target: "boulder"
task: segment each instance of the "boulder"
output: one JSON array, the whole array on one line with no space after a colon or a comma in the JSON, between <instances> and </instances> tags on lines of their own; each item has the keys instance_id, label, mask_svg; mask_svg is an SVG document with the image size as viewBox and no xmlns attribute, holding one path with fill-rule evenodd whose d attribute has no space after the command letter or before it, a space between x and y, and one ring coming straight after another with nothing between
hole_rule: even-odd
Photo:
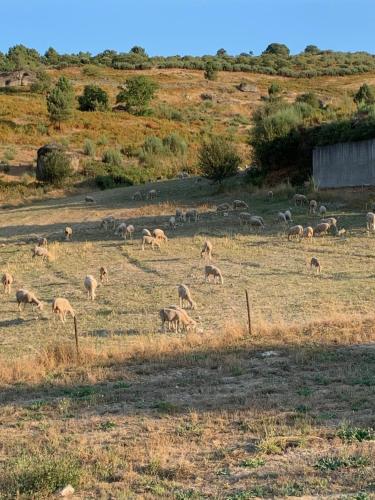
<instances>
[{"instance_id":1,"label":"boulder","mask_svg":"<svg viewBox=\"0 0 375 500\"><path fill-rule=\"evenodd\" d=\"M59 144L55 143L50 143L43 146L37 150L36 180L41 181L45 181L44 170L44 163L46 155L50 153L55 151L59 151L64 152L70 161L71 168L75 171L79 170L80 164L79 158L76 154L69 152L64 151L64 147Z\"/></svg>"},{"instance_id":2,"label":"boulder","mask_svg":"<svg viewBox=\"0 0 375 500\"><path fill-rule=\"evenodd\" d=\"M258 87L257 89L256 85L244 82L241 82L236 88L242 92L248 92L257 93L258 91Z\"/></svg>"}]
</instances>

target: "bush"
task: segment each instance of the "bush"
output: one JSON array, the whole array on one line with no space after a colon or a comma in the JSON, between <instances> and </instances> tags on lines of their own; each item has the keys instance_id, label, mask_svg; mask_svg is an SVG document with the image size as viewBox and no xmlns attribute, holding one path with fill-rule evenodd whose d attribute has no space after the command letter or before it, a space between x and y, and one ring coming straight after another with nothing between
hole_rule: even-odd
<instances>
[{"instance_id":1,"label":"bush","mask_svg":"<svg viewBox=\"0 0 375 500\"><path fill-rule=\"evenodd\" d=\"M205 66L204 73L204 78L210 81L212 81L217 80L218 74L217 70L215 66L212 62L207 62Z\"/></svg>"},{"instance_id":2,"label":"bush","mask_svg":"<svg viewBox=\"0 0 375 500\"><path fill-rule=\"evenodd\" d=\"M87 65L82 69L82 73L84 76L93 77L98 77L100 74L100 70L98 66L92 65Z\"/></svg>"},{"instance_id":3,"label":"bush","mask_svg":"<svg viewBox=\"0 0 375 500\"><path fill-rule=\"evenodd\" d=\"M145 140L142 148L145 153L148 154L162 154L165 152L165 148L162 140L159 138L155 136L147 136Z\"/></svg>"},{"instance_id":4,"label":"bush","mask_svg":"<svg viewBox=\"0 0 375 500\"><path fill-rule=\"evenodd\" d=\"M145 114L149 104L154 97L159 86L151 78L144 76L135 76L126 80L124 88L119 93L116 98L116 102L124 104L126 111L135 114Z\"/></svg>"},{"instance_id":5,"label":"bush","mask_svg":"<svg viewBox=\"0 0 375 500\"><path fill-rule=\"evenodd\" d=\"M238 172L238 168L241 162L241 159L237 153L232 143L228 140L219 136L213 136L208 142L204 142L201 147L199 153L199 163L203 176L216 182L221 182L226 178L234 175Z\"/></svg>"},{"instance_id":6,"label":"bush","mask_svg":"<svg viewBox=\"0 0 375 500\"><path fill-rule=\"evenodd\" d=\"M284 44L276 43L272 43L267 46L267 47L263 53L264 54L270 54L279 56L288 57L290 53L290 51L288 47Z\"/></svg>"},{"instance_id":7,"label":"bush","mask_svg":"<svg viewBox=\"0 0 375 500\"><path fill-rule=\"evenodd\" d=\"M84 145L84 154L88 156L95 156L96 148L95 144L92 140L88 139L86 139Z\"/></svg>"},{"instance_id":8,"label":"bush","mask_svg":"<svg viewBox=\"0 0 375 500\"><path fill-rule=\"evenodd\" d=\"M373 87L368 85L369 84L363 84L358 90L354 96L354 102L358 105L367 105L365 106L371 105L375 103L375 91Z\"/></svg>"},{"instance_id":9,"label":"bush","mask_svg":"<svg viewBox=\"0 0 375 500\"><path fill-rule=\"evenodd\" d=\"M108 109L108 94L102 89L98 86L94 85L88 85L84 87L84 91L82 95L78 97L79 107L80 111L104 111Z\"/></svg>"},{"instance_id":10,"label":"bush","mask_svg":"<svg viewBox=\"0 0 375 500\"><path fill-rule=\"evenodd\" d=\"M185 154L187 149L187 145L183 138L176 133L172 133L163 139L163 143L164 147L171 151L172 153L181 155Z\"/></svg>"},{"instance_id":11,"label":"bush","mask_svg":"<svg viewBox=\"0 0 375 500\"><path fill-rule=\"evenodd\" d=\"M36 80L31 86L31 91L36 93L43 94L47 94L51 88L52 84L52 80L48 73L44 70L39 70L36 74Z\"/></svg>"},{"instance_id":12,"label":"bush","mask_svg":"<svg viewBox=\"0 0 375 500\"><path fill-rule=\"evenodd\" d=\"M316 108L320 108L320 102L318 98L314 92L309 92L300 95L296 98L296 102L305 103L309 104L311 107Z\"/></svg>"},{"instance_id":13,"label":"bush","mask_svg":"<svg viewBox=\"0 0 375 500\"><path fill-rule=\"evenodd\" d=\"M104 163L117 166L122 166L123 162L123 159L120 151L116 149L109 149L104 152L102 159L103 163Z\"/></svg>"},{"instance_id":14,"label":"bush","mask_svg":"<svg viewBox=\"0 0 375 500\"><path fill-rule=\"evenodd\" d=\"M69 159L65 153L61 151L53 151L45 155L44 162L44 179L46 183L52 184L56 186L61 186L64 181L72 174L72 170Z\"/></svg>"}]
</instances>

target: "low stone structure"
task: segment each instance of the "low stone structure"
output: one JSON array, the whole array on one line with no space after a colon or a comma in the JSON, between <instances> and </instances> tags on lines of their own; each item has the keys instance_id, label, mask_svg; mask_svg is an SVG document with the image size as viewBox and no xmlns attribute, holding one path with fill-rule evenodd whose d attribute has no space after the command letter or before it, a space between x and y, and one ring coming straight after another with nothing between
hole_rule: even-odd
<instances>
[{"instance_id":1,"label":"low stone structure","mask_svg":"<svg viewBox=\"0 0 375 500\"><path fill-rule=\"evenodd\" d=\"M66 152L63 147L59 144L55 143L50 143L45 145L38 149L37 154L36 179L40 181L45 181L45 166L44 162L46 155L55 151L65 152L63 153L69 158L71 169L78 172L80 165L79 157L74 153L70 152Z\"/></svg>"},{"instance_id":2,"label":"low stone structure","mask_svg":"<svg viewBox=\"0 0 375 500\"><path fill-rule=\"evenodd\" d=\"M0 88L13 87L22 86L26 86L30 85L35 82L35 76L32 72L24 70L17 71L5 72L0 73Z\"/></svg>"}]
</instances>

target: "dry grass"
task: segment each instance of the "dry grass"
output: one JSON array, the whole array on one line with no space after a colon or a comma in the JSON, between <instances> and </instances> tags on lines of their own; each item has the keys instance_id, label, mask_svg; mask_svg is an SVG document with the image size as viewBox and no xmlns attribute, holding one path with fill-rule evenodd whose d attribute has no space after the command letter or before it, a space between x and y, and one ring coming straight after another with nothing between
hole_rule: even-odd
<instances>
[{"instance_id":1,"label":"dry grass","mask_svg":"<svg viewBox=\"0 0 375 500\"><path fill-rule=\"evenodd\" d=\"M52 200L10 210L1 216L0 267L14 274L17 287L29 287L47 304L44 313L38 317L28 309L19 317L13 295L0 297L0 498L15 498L18 489L22 498L49 498L61 482L74 482L78 498L233 498L305 496L326 497L371 498L375 487L371 472L374 466L374 347L373 278L375 271L373 240L364 230L365 208L369 195L361 192L341 199L326 196L331 215L340 215L340 225L349 230L347 239L325 237L308 244L288 241L274 221L275 212L290 205L281 190L270 204L262 192L213 195L211 186L191 180L155 184L160 198L151 202L132 202L133 188L94 193L95 205L86 205L81 197ZM181 282L188 284L199 307L191 313L204 333L175 334L159 332L159 308L177 301L176 285ZM215 204L235 198L245 198L254 213L263 214L268 228L259 235L239 227L236 214L221 218L214 213ZM77 313L80 338L80 360L76 359L72 322L53 322L50 306L53 296L67 296ZM214 244L214 262L224 271L224 286L205 284L199 250L207 235ZM109 213L136 225L136 239L124 243L115 235L98 230L100 218ZM165 227L170 239L160 253L140 250L141 228ZM198 206L202 215L198 224L186 224L169 233L165 223L176 207ZM97 275L101 264L109 268L109 283L99 287L95 303L86 301L82 278L87 274ZM48 263L30 259L34 235L48 236L53 257ZM250 291L254 335L247 336L244 288ZM324 267L321 276L313 276L305 267L311 255L318 255ZM73 242L63 242L64 226L73 226ZM302 211L296 211L296 223L314 222Z\"/></svg>"}]
</instances>

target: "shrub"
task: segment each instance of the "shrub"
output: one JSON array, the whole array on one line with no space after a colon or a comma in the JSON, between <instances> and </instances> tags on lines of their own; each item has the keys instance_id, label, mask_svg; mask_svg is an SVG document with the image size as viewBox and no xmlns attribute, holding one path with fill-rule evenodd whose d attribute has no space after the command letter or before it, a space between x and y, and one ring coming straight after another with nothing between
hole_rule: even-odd
<instances>
[{"instance_id":1,"label":"shrub","mask_svg":"<svg viewBox=\"0 0 375 500\"><path fill-rule=\"evenodd\" d=\"M51 122L58 126L59 130L61 127L61 122L66 121L71 117L73 111L74 97L74 93L72 85L66 77L62 76L58 81L55 86L47 95L47 107Z\"/></svg>"},{"instance_id":2,"label":"shrub","mask_svg":"<svg viewBox=\"0 0 375 500\"><path fill-rule=\"evenodd\" d=\"M72 170L69 159L65 153L61 151L53 151L45 155L44 162L44 179L46 183L52 184L56 186L61 186L65 179L69 177L72 173Z\"/></svg>"},{"instance_id":3,"label":"shrub","mask_svg":"<svg viewBox=\"0 0 375 500\"><path fill-rule=\"evenodd\" d=\"M104 111L108 109L108 94L102 89L98 86L94 85L87 85L84 87L84 91L82 95L78 97L79 107L80 111Z\"/></svg>"},{"instance_id":4,"label":"shrub","mask_svg":"<svg viewBox=\"0 0 375 500\"><path fill-rule=\"evenodd\" d=\"M219 136L213 136L208 142L204 142L201 147L199 153L199 165L202 171L204 177L220 183L226 178L235 175L238 171L241 159L233 145L229 140Z\"/></svg>"},{"instance_id":5,"label":"shrub","mask_svg":"<svg viewBox=\"0 0 375 500\"><path fill-rule=\"evenodd\" d=\"M369 84L363 84L358 90L354 96L354 102L358 105L367 105L365 106L371 105L375 103L375 91L373 87L368 85Z\"/></svg>"},{"instance_id":6,"label":"shrub","mask_svg":"<svg viewBox=\"0 0 375 500\"><path fill-rule=\"evenodd\" d=\"M155 136L147 136L145 140L142 148L145 153L152 154L161 154L165 152L163 141L159 138Z\"/></svg>"},{"instance_id":7,"label":"shrub","mask_svg":"<svg viewBox=\"0 0 375 500\"><path fill-rule=\"evenodd\" d=\"M98 66L92 65L87 65L82 69L82 73L84 76L93 77L98 77L100 74L100 70Z\"/></svg>"},{"instance_id":8,"label":"shrub","mask_svg":"<svg viewBox=\"0 0 375 500\"><path fill-rule=\"evenodd\" d=\"M116 149L109 149L104 152L102 159L103 163L104 163L117 166L122 166L123 162L122 156L120 151Z\"/></svg>"},{"instance_id":9,"label":"shrub","mask_svg":"<svg viewBox=\"0 0 375 500\"><path fill-rule=\"evenodd\" d=\"M281 86L276 82L272 82L268 89L268 93L270 97L275 97L281 93Z\"/></svg>"},{"instance_id":10,"label":"shrub","mask_svg":"<svg viewBox=\"0 0 375 500\"><path fill-rule=\"evenodd\" d=\"M88 156L95 156L96 149L95 144L92 140L88 139L86 139L84 143L84 154Z\"/></svg>"},{"instance_id":11,"label":"shrub","mask_svg":"<svg viewBox=\"0 0 375 500\"><path fill-rule=\"evenodd\" d=\"M145 76L136 76L126 79L125 86L118 94L116 100L117 103L123 103L127 111L134 114L145 114L149 104L154 97L158 87L157 83L150 78Z\"/></svg>"},{"instance_id":12,"label":"shrub","mask_svg":"<svg viewBox=\"0 0 375 500\"><path fill-rule=\"evenodd\" d=\"M279 56L288 57L290 53L290 51L288 47L284 44L276 43L272 43L267 46L267 47L263 53L264 54L270 54Z\"/></svg>"},{"instance_id":13,"label":"shrub","mask_svg":"<svg viewBox=\"0 0 375 500\"><path fill-rule=\"evenodd\" d=\"M51 88L52 84L52 80L48 73L44 70L39 70L36 74L36 80L31 86L31 91L36 93L43 94L47 94Z\"/></svg>"},{"instance_id":14,"label":"shrub","mask_svg":"<svg viewBox=\"0 0 375 500\"><path fill-rule=\"evenodd\" d=\"M14 148L10 147L6 149L3 155L3 159L7 162L13 160L15 157L16 153Z\"/></svg>"},{"instance_id":15,"label":"shrub","mask_svg":"<svg viewBox=\"0 0 375 500\"><path fill-rule=\"evenodd\" d=\"M210 61L206 63L204 71L204 78L207 80L212 81L217 80L218 74L217 70L215 66L212 62L211 63Z\"/></svg>"},{"instance_id":16,"label":"shrub","mask_svg":"<svg viewBox=\"0 0 375 500\"><path fill-rule=\"evenodd\" d=\"M164 136L163 143L164 147L171 151L172 153L177 154L184 155L187 149L187 145L183 138L176 133L173 133L169 135L165 137Z\"/></svg>"},{"instance_id":17,"label":"shrub","mask_svg":"<svg viewBox=\"0 0 375 500\"><path fill-rule=\"evenodd\" d=\"M309 105L314 108L320 108L320 102L318 98L314 92L309 92L300 95L296 98L296 102L303 103L305 103Z\"/></svg>"}]
</instances>

